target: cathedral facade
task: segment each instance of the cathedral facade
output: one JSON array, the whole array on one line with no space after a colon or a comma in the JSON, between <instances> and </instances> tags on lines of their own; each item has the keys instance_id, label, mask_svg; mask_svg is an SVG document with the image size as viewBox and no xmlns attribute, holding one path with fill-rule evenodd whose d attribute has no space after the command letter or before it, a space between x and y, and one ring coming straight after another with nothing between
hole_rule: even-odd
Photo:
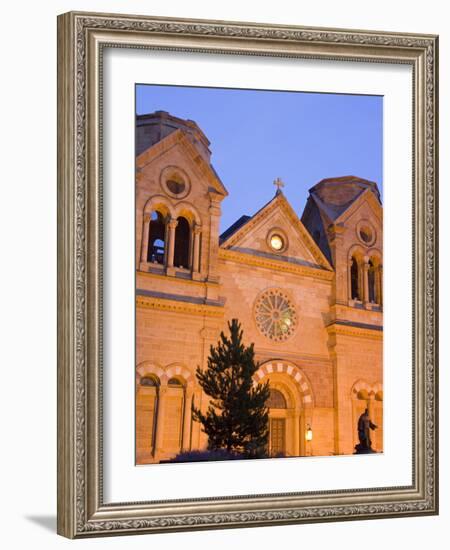
<instances>
[{"instance_id":1,"label":"cathedral facade","mask_svg":"<svg viewBox=\"0 0 450 550\"><path fill-rule=\"evenodd\" d=\"M196 367L206 368L210 346L217 344L221 331L227 332L227 322L236 317L241 322L246 346L253 342L260 367L255 376L255 383L269 381L269 454L291 456L352 454L358 441L357 420L365 408L378 429L371 433L373 449L383 451L383 363L382 204L376 183L352 176L324 179L312 187L301 217L284 196L280 180L273 198L252 216L242 216L220 235L221 204L229 194L212 165L208 139L194 121L179 119L161 111L136 117L136 464L147 464L169 459L181 452L206 448L207 438L191 415L191 403L205 411L209 403L195 376Z\"/></svg>"}]
</instances>

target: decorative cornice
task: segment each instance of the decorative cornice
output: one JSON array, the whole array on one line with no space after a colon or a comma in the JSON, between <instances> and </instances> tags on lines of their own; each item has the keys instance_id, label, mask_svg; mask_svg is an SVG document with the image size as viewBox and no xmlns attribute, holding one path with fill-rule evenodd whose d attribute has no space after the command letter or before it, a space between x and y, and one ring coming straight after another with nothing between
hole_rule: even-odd
<instances>
[{"instance_id":1,"label":"decorative cornice","mask_svg":"<svg viewBox=\"0 0 450 550\"><path fill-rule=\"evenodd\" d=\"M196 315L208 317L219 318L224 317L224 310L223 306L190 303L172 299L161 298L149 296L136 295L136 307L178 313L183 313L191 315Z\"/></svg>"},{"instance_id":2,"label":"decorative cornice","mask_svg":"<svg viewBox=\"0 0 450 550\"><path fill-rule=\"evenodd\" d=\"M136 271L137 277L141 277L153 279L163 280L168 282L172 286L175 284L184 285L188 285L201 286L205 288L218 287L219 283L207 280L203 281L199 281L194 279L174 276L169 276L165 274L163 270L161 270L161 273L149 272L140 269Z\"/></svg>"},{"instance_id":3,"label":"decorative cornice","mask_svg":"<svg viewBox=\"0 0 450 550\"><path fill-rule=\"evenodd\" d=\"M332 361L328 355L298 353L290 352L288 348L283 349L282 360L290 361L297 364L300 368L306 368L312 365L326 368L332 366ZM272 348L259 346L255 348L255 356L260 363L279 358L280 348L270 347Z\"/></svg>"},{"instance_id":4,"label":"decorative cornice","mask_svg":"<svg viewBox=\"0 0 450 550\"><path fill-rule=\"evenodd\" d=\"M137 288L136 291L136 296L141 296L158 298L183 302L188 303L204 305L223 307L226 300L223 298L214 299L208 298L204 296L195 296L187 294L181 294L170 292L166 292L158 290L153 290Z\"/></svg>"},{"instance_id":5,"label":"decorative cornice","mask_svg":"<svg viewBox=\"0 0 450 550\"><path fill-rule=\"evenodd\" d=\"M316 268L301 265L251 254L246 253L234 250L219 248L219 260L228 261L247 265L260 267L274 271L289 273L325 281L332 281L334 277L334 272L326 270L320 267Z\"/></svg>"},{"instance_id":6,"label":"decorative cornice","mask_svg":"<svg viewBox=\"0 0 450 550\"><path fill-rule=\"evenodd\" d=\"M334 335L363 337L369 339L382 341L383 337L383 330L382 326L372 325L366 325L362 323L354 323L347 321L336 320L326 327L328 333Z\"/></svg>"}]
</instances>

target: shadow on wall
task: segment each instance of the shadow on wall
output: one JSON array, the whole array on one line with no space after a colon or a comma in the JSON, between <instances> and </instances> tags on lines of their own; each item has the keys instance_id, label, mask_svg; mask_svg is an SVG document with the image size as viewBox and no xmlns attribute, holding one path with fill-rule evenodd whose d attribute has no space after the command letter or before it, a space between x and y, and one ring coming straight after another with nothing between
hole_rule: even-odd
<instances>
[{"instance_id":1,"label":"shadow on wall","mask_svg":"<svg viewBox=\"0 0 450 550\"><path fill-rule=\"evenodd\" d=\"M56 515L31 515L29 516L25 516L25 520L26 519L31 522L40 526L46 530L56 534L57 526L57 522Z\"/></svg>"}]
</instances>

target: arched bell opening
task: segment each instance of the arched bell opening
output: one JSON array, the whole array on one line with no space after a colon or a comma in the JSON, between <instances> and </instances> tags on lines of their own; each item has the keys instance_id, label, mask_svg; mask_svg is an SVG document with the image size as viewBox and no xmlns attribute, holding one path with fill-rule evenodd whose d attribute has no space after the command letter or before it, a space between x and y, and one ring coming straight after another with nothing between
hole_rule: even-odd
<instances>
[{"instance_id":1,"label":"arched bell opening","mask_svg":"<svg viewBox=\"0 0 450 550\"><path fill-rule=\"evenodd\" d=\"M150 218L147 260L149 262L164 265L166 256L166 220L162 213L158 211L153 211Z\"/></svg>"},{"instance_id":2,"label":"arched bell opening","mask_svg":"<svg viewBox=\"0 0 450 550\"><path fill-rule=\"evenodd\" d=\"M174 267L190 269L190 244L191 230L189 222L185 217L181 216L177 218L177 225L175 231L174 261Z\"/></svg>"}]
</instances>

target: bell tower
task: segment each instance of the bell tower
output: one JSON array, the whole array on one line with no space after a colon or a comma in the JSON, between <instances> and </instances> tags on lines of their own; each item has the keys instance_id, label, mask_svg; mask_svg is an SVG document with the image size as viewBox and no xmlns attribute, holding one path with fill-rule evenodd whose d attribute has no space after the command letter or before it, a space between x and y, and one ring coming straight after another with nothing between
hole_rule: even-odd
<instances>
[{"instance_id":1,"label":"bell tower","mask_svg":"<svg viewBox=\"0 0 450 550\"><path fill-rule=\"evenodd\" d=\"M217 272L220 210L220 205L227 192L212 165L209 141L195 122L176 118L163 110L137 117L136 134L137 159L136 224L137 245L136 254L138 271L163 275L172 278L217 283L219 278Z\"/></svg>"},{"instance_id":2,"label":"bell tower","mask_svg":"<svg viewBox=\"0 0 450 550\"><path fill-rule=\"evenodd\" d=\"M302 218L303 222L332 265L335 273L330 304L330 312L325 324L328 335L328 347L334 370L335 454L352 454L354 450L357 418L367 408L374 422L382 426L382 393L383 367L380 346L382 342L383 318L382 274L383 264L382 248L383 236L382 208L380 194L376 183L352 176L324 179L309 190L310 194ZM382 428L380 428L377 436L382 446Z\"/></svg>"},{"instance_id":3,"label":"bell tower","mask_svg":"<svg viewBox=\"0 0 450 550\"><path fill-rule=\"evenodd\" d=\"M357 307L360 311L382 310L382 210L380 194L376 183L352 176L324 179L309 190L310 194L302 219L314 239L334 267L335 273L333 299L335 306Z\"/></svg>"}]
</instances>

